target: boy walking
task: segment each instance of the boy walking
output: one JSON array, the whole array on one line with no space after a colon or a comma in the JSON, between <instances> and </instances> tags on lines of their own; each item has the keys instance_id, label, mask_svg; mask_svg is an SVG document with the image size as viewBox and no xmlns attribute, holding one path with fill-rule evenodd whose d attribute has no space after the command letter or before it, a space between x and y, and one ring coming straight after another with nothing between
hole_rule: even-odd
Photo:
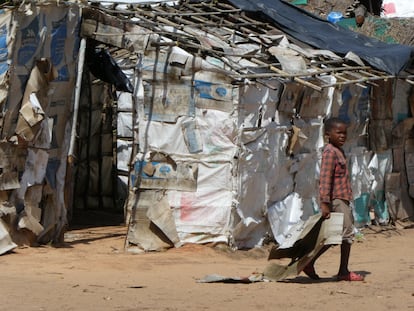
<instances>
[{"instance_id":1,"label":"boy walking","mask_svg":"<svg viewBox=\"0 0 414 311\"><path fill-rule=\"evenodd\" d=\"M354 272L350 272L348 268L348 264L353 237L353 224L354 220L351 208L349 204L353 199L351 185L345 155L341 147L345 144L347 136L347 126L345 122L337 118L331 118L325 121L325 134L328 138L328 142L323 151L321 165L319 190L321 214L324 219L330 219L330 212L339 212L344 214L344 220L342 238L340 264L337 276L337 281L363 281L364 277ZM306 275L313 279L320 279L314 268L315 261L330 247L326 245L321 250L303 270Z\"/></svg>"}]
</instances>

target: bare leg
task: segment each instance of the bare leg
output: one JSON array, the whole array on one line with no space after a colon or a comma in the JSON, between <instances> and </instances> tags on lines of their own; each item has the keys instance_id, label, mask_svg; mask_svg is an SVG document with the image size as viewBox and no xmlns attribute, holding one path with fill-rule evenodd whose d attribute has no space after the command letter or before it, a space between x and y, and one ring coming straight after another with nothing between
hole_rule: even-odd
<instances>
[{"instance_id":1,"label":"bare leg","mask_svg":"<svg viewBox=\"0 0 414 311\"><path fill-rule=\"evenodd\" d=\"M348 263L350 255L351 245L351 244L344 241L341 245L341 256L340 265L337 277L338 281L363 281L365 277L361 275L354 272L350 272L348 269Z\"/></svg>"},{"instance_id":2,"label":"bare leg","mask_svg":"<svg viewBox=\"0 0 414 311\"><path fill-rule=\"evenodd\" d=\"M341 250L340 265L338 273L338 275L345 275L349 274L348 265L350 255L351 245L351 244L344 241L343 241L341 245Z\"/></svg>"},{"instance_id":3,"label":"bare leg","mask_svg":"<svg viewBox=\"0 0 414 311\"><path fill-rule=\"evenodd\" d=\"M316 279L314 280L320 279L319 275L316 272L314 268L314 265L317 259L330 248L331 245L324 245L316 255L312 259L303 270L306 275L312 279Z\"/></svg>"}]
</instances>

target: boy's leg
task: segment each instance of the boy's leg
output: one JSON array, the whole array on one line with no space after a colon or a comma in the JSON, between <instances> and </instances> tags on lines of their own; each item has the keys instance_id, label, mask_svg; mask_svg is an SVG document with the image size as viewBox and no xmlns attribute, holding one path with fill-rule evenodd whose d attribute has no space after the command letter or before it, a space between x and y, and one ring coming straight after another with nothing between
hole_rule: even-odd
<instances>
[{"instance_id":1,"label":"boy's leg","mask_svg":"<svg viewBox=\"0 0 414 311\"><path fill-rule=\"evenodd\" d=\"M353 241L354 233L354 220L351 207L350 207L348 202L338 199L334 199L332 207L334 212L338 212L343 213L344 217L343 234L342 233L343 238L341 246L341 254L340 263L337 280L358 281L362 281L364 278L360 275L349 271L348 266L350 256L351 246Z\"/></svg>"},{"instance_id":2,"label":"boy's leg","mask_svg":"<svg viewBox=\"0 0 414 311\"><path fill-rule=\"evenodd\" d=\"M350 254L351 246L351 244L344 241L343 241L341 245L340 265L339 268L338 275L345 275L349 274L348 266Z\"/></svg>"},{"instance_id":3,"label":"boy's leg","mask_svg":"<svg viewBox=\"0 0 414 311\"><path fill-rule=\"evenodd\" d=\"M365 277L361 275L354 272L350 272L348 269L348 263L350 255L351 244L346 242L343 242L341 246L341 258L340 265L337 277L338 282L339 281L363 281Z\"/></svg>"},{"instance_id":4,"label":"boy's leg","mask_svg":"<svg viewBox=\"0 0 414 311\"><path fill-rule=\"evenodd\" d=\"M331 245L324 245L319 251L306 266L303 270L303 271L306 275L312 279L316 279L314 280L320 279L319 275L317 274L315 270L314 265L317 259L330 248Z\"/></svg>"}]
</instances>

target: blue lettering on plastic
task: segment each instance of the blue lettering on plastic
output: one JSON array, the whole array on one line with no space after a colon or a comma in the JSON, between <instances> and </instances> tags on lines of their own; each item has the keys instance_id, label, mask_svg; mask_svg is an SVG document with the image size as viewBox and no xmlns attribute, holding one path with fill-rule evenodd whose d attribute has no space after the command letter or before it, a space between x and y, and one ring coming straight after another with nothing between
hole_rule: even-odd
<instances>
[{"instance_id":1,"label":"blue lettering on plastic","mask_svg":"<svg viewBox=\"0 0 414 311\"><path fill-rule=\"evenodd\" d=\"M39 36L39 19L37 16L27 27L21 30L21 46L18 52L17 61L19 65L24 65L28 63L34 56L40 41Z\"/></svg>"},{"instance_id":2,"label":"blue lettering on plastic","mask_svg":"<svg viewBox=\"0 0 414 311\"><path fill-rule=\"evenodd\" d=\"M159 169L159 172L162 174L166 175L171 172L171 168L169 166L165 165L161 165Z\"/></svg>"},{"instance_id":3,"label":"blue lettering on plastic","mask_svg":"<svg viewBox=\"0 0 414 311\"><path fill-rule=\"evenodd\" d=\"M6 25L2 25L4 26L0 28L0 75L2 75L8 71L9 66L7 62L8 57L7 38L7 29Z\"/></svg>"},{"instance_id":4,"label":"blue lettering on plastic","mask_svg":"<svg viewBox=\"0 0 414 311\"><path fill-rule=\"evenodd\" d=\"M224 97L226 96L227 92L227 90L223 87L218 87L216 90L216 92L219 96Z\"/></svg>"},{"instance_id":5,"label":"blue lettering on plastic","mask_svg":"<svg viewBox=\"0 0 414 311\"><path fill-rule=\"evenodd\" d=\"M9 67L7 63L5 62L1 62L0 65L0 75L1 75L7 72L7 71Z\"/></svg>"},{"instance_id":6,"label":"blue lettering on plastic","mask_svg":"<svg viewBox=\"0 0 414 311\"><path fill-rule=\"evenodd\" d=\"M195 90L196 90L200 98L209 99L215 99L215 97L211 95L215 92L218 96L223 97L227 96L227 92L228 92L226 88L209 82L199 80L195 80L194 83ZM214 86L218 86L215 89L214 91Z\"/></svg>"},{"instance_id":7,"label":"blue lettering on plastic","mask_svg":"<svg viewBox=\"0 0 414 311\"><path fill-rule=\"evenodd\" d=\"M66 22L67 18L65 17L58 21L52 23L52 27L51 36L52 36L51 43L51 59L53 66L57 66L63 61L65 48L65 42L67 35L67 27Z\"/></svg>"},{"instance_id":8,"label":"blue lettering on plastic","mask_svg":"<svg viewBox=\"0 0 414 311\"><path fill-rule=\"evenodd\" d=\"M207 82L198 80L195 80L194 82L194 86L200 97L201 98L209 99L213 99L215 98L211 96L211 89L212 83Z\"/></svg>"},{"instance_id":9,"label":"blue lettering on plastic","mask_svg":"<svg viewBox=\"0 0 414 311\"><path fill-rule=\"evenodd\" d=\"M0 49L3 49L7 48L7 30L6 26L3 26L0 30Z\"/></svg>"},{"instance_id":10,"label":"blue lettering on plastic","mask_svg":"<svg viewBox=\"0 0 414 311\"><path fill-rule=\"evenodd\" d=\"M57 80L62 81L69 81L69 74L67 66L66 65L62 67L58 70L58 76Z\"/></svg>"}]
</instances>

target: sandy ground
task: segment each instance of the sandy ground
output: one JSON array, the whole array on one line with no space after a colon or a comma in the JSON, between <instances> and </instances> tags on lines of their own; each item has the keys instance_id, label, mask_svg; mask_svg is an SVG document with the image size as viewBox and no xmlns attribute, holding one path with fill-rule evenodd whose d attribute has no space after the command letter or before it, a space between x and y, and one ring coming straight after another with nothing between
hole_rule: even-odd
<instances>
[{"instance_id":1,"label":"sandy ground","mask_svg":"<svg viewBox=\"0 0 414 311\"><path fill-rule=\"evenodd\" d=\"M336 282L333 277L337 271L339 256L339 246L329 250L318 262L317 269L323 280L313 282L302 274L280 282L259 282L247 284L212 283L200 283L196 281L212 274L234 277L245 276L262 272L269 263L267 259L268 249L258 249L232 252L227 249L196 245L190 245L158 253L135 254L124 252L123 245L126 228L121 226L101 227L69 231L66 235L66 243L61 247L18 248L11 253L0 256L1 277L0 290L0 310L195 310L379 310L414 310L414 229L412 225L398 228L371 227L363 230L365 240L353 245L350 268L366 275L365 282Z\"/></svg>"}]
</instances>

